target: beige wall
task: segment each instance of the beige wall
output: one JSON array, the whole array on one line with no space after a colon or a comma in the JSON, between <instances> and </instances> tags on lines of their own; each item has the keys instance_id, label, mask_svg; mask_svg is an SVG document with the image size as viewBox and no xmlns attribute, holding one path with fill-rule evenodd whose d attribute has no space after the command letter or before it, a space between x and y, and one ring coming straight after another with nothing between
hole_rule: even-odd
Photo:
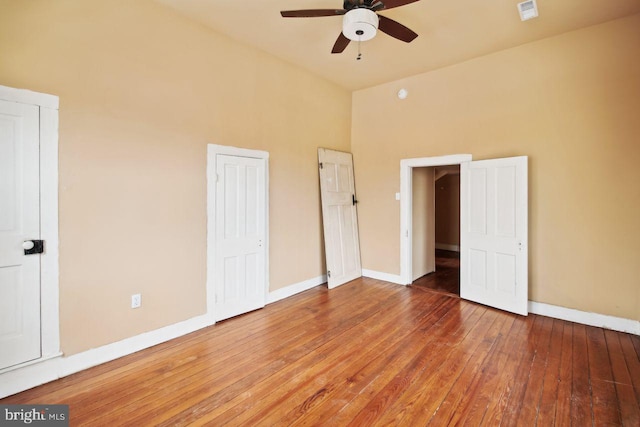
<instances>
[{"instance_id":1,"label":"beige wall","mask_svg":"<svg viewBox=\"0 0 640 427\"><path fill-rule=\"evenodd\" d=\"M529 185L530 299L586 311L640 320L640 220L640 119L640 14L630 17L528 44L406 79L355 92L353 96L352 145L359 196L362 201L359 210L363 268L394 274L399 274L399 202L393 198L398 190L400 159L467 153L479 159L529 155ZM407 88L410 94L404 102L395 96L401 87ZM384 120L370 120L371 105Z\"/></svg>"},{"instance_id":2,"label":"beige wall","mask_svg":"<svg viewBox=\"0 0 640 427\"><path fill-rule=\"evenodd\" d=\"M435 207L434 184L434 167L421 167L412 169L412 279L415 280L423 276L428 273L435 271Z\"/></svg>"},{"instance_id":3,"label":"beige wall","mask_svg":"<svg viewBox=\"0 0 640 427\"><path fill-rule=\"evenodd\" d=\"M435 188L435 238L436 244L441 244L459 246L460 242L460 174L447 174L436 181Z\"/></svg>"},{"instance_id":4,"label":"beige wall","mask_svg":"<svg viewBox=\"0 0 640 427\"><path fill-rule=\"evenodd\" d=\"M272 290L321 275L324 270L322 251L317 166L317 146L349 151L351 98L347 91L258 51L240 45L183 18L163 6L147 0L54 1L46 0L0 0L0 84L58 95L60 99L60 246L61 336L63 352L73 354L205 313L206 197L206 143L213 143L270 151L270 163L270 284ZM130 294L142 292L142 309L130 310Z\"/></svg>"}]
</instances>

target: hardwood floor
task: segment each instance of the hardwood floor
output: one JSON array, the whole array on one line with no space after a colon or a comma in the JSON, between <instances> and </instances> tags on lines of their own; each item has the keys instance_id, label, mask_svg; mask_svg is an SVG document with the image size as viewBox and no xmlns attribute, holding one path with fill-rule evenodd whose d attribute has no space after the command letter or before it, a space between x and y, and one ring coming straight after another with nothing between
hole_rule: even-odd
<instances>
[{"instance_id":1,"label":"hardwood floor","mask_svg":"<svg viewBox=\"0 0 640 427\"><path fill-rule=\"evenodd\" d=\"M458 252L436 249L435 254L435 259L436 271L421 277L415 280L411 285L421 288L425 288L457 295L460 296L460 255Z\"/></svg>"},{"instance_id":2,"label":"hardwood floor","mask_svg":"<svg viewBox=\"0 0 640 427\"><path fill-rule=\"evenodd\" d=\"M399 425L403 426L426 425L597 425L640 426L640 337L538 316L521 317L429 291L395 285L371 279L359 279L330 291L320 286L254 312L2 400L1 404L18 403L70 404L71 425L143 426L208 425L254 426L295 425Z\"/></svg>"}]
</instances>

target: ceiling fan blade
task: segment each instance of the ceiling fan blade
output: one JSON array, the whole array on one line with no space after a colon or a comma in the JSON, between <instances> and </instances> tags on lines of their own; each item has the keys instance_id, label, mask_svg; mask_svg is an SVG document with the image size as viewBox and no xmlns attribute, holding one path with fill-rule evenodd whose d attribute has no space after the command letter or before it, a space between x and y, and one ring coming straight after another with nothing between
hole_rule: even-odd
<instances>
[{"instance_id":1,"label":"ceiling fan blade","mask_svg":"<svg viewBox=\"0 0 640 427\"><path fill-rule=\"evenodd\" d=\"M418 34L401 24L396 21L381 15L378 15L379 19L379 24L378 29L383 32L395 38L408 43L414 40L418 35Z\"/></svg>"},{"instance_id":2,"label":"ceiling fan blade","mask_svg":"<svg viewBox=\"0 0 640 427\"><path fill-rule=\"evenodd\" d=\"M298 10L282 11L280 12L282 17L316 17L333 16L344 15L347 11L343 9L311 9L307 10Z\"/></svg>"},{"instance_id":3,"label":"ceiling fan blade","mask_svg":"<svg viewBox=\"0 0 640 427\"><path fill-rule=\"evenodd\" d=\"M420 0L381 0L384 5L384 10L385 10L402 6L419 1Z\"/></svg>"},{"instance_id":4,"label":"ceiling fan blade","mask_svg":"<svg viewBox=\"0 0 640 427\"><path fill-rule=\"evenodd\" d=\"M333 54L338 53L342 53L346 48L350 42L350 41L351 40L344 36L344 35L341 31L334 45L331 53Z\"/></svg>"}]
</instances>

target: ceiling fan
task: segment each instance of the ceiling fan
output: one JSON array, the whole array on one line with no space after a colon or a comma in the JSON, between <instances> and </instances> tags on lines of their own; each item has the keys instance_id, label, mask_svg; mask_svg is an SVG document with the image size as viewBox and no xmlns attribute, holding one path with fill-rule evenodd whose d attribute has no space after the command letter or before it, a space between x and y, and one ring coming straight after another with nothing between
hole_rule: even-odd
<instances>
[{"instance_id":1,"label":"ceiling fan","mask_svg":"<svg viewBox=\"0 0 640 427\"><path fill-rule=\"evenodd\" d=\"M408 43L414 40L419 35L396 21L376 13L376 12L402 6L419 1L420 0L344 0L342 9L316 9L281 11L282 17L288 17L299 18L333 16L343 15L343 28L334 45L331 53L342 53L351 41L365 41L374 37L379 30L395 38Z\"/></svg>"}]
</instances>

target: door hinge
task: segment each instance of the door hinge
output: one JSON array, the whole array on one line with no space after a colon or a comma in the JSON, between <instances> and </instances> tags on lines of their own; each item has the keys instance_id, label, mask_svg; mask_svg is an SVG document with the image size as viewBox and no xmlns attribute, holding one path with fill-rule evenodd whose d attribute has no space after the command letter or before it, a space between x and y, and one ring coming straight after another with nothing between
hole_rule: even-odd
<instances>
[{"instance_id":1,"label":"door hinge","mask_svg":"<svg viewBox=\"0 0 640 427\"><path fill-rule=\"evenodd\" d=\"M331 276L331 272L329 270L327 273L328 278L332 277Z\"/></svg>"},{"instance_id":2,"label":"door hinge","mask_svg":"<svg viewBox=\"0 0 640 427\"><path fill-rule=\"evenodd\" d=\"M323 164L321 161L319 164L320 169L323 169Z\"/></svg>"}]
</instances>

